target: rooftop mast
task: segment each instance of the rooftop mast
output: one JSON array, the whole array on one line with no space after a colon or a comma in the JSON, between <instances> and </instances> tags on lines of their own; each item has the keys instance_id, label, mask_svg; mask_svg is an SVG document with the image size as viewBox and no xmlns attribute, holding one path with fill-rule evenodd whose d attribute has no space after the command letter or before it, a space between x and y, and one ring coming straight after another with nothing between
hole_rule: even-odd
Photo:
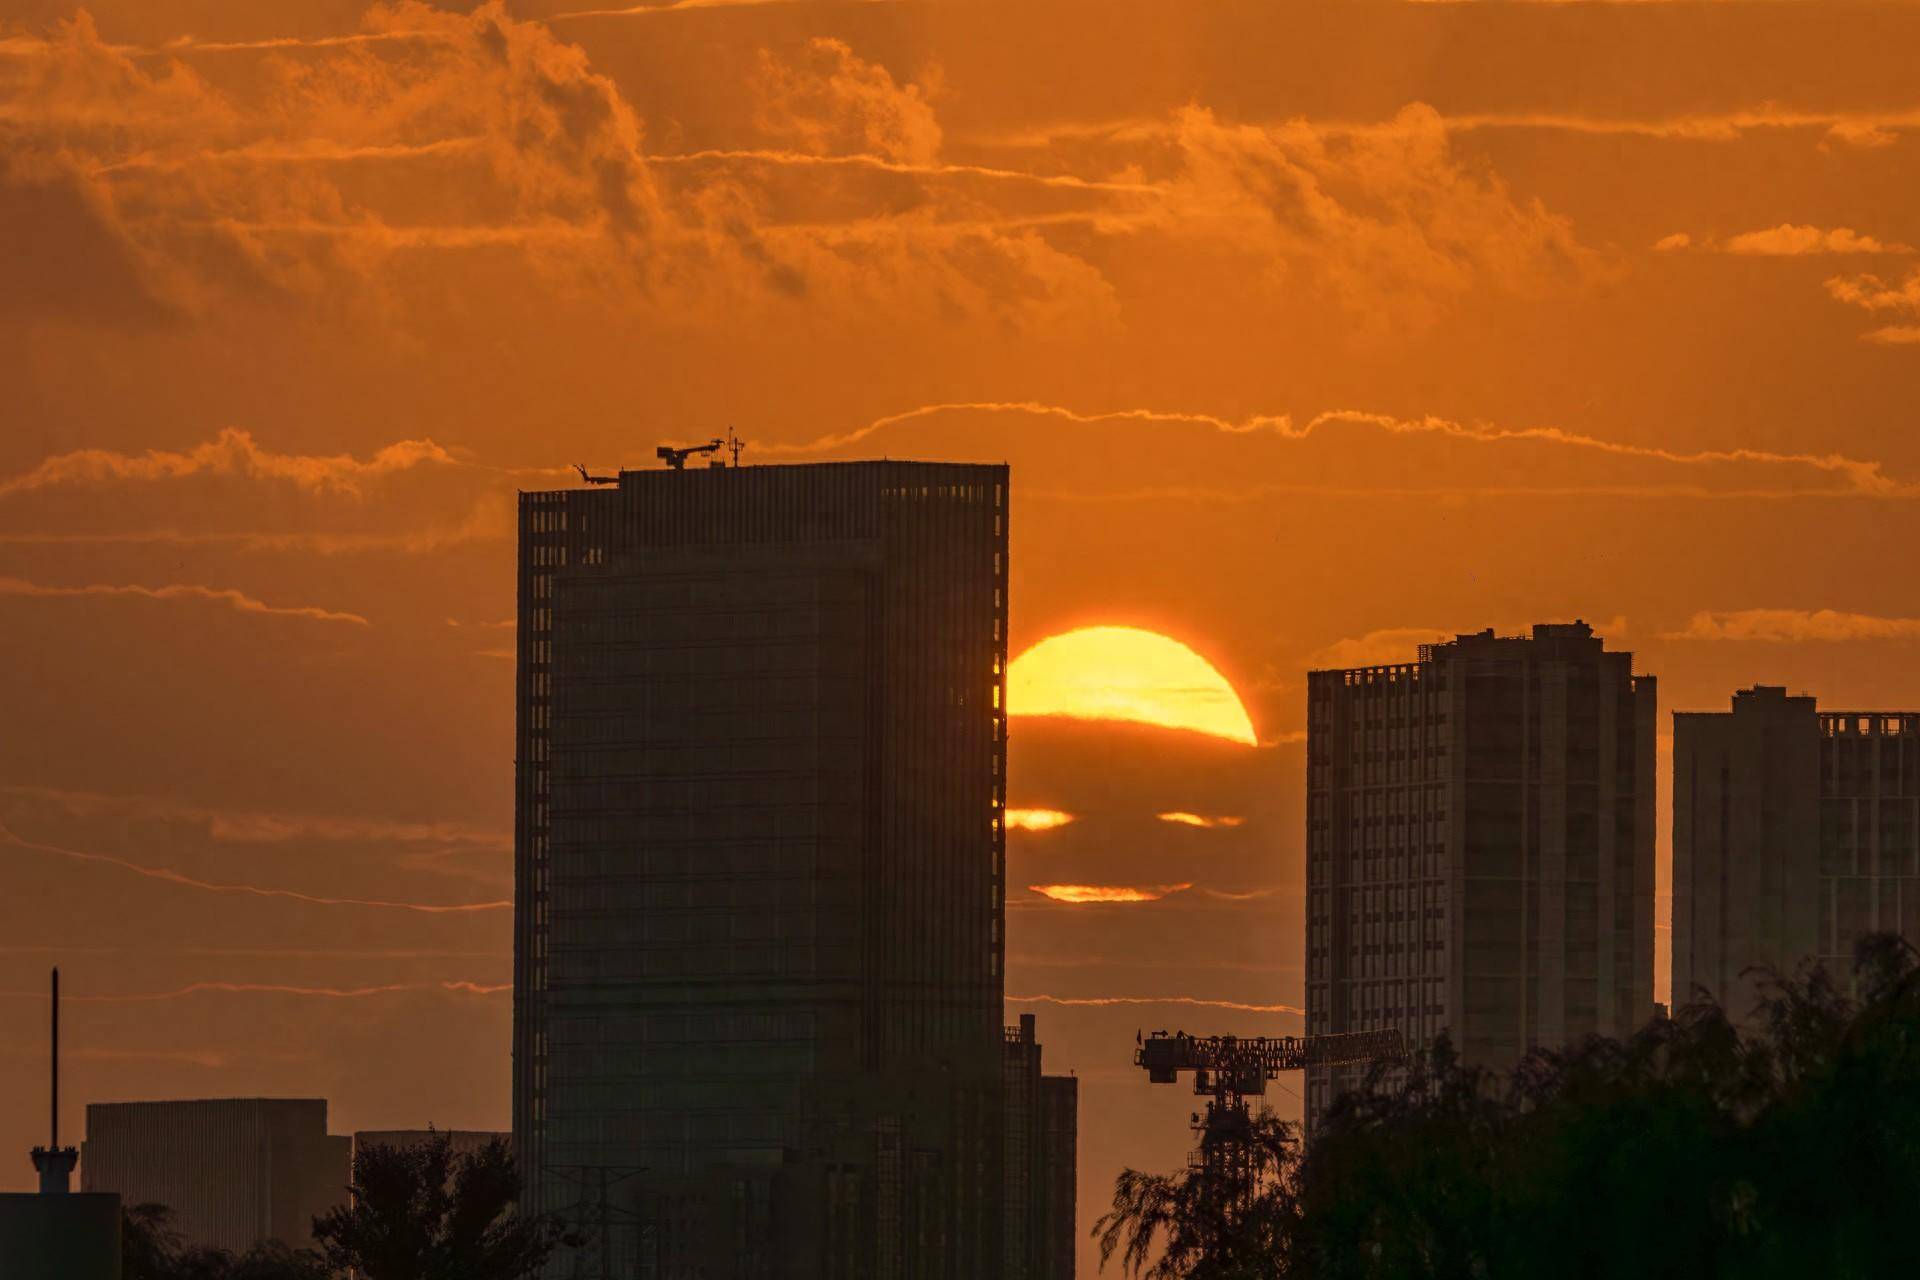
<instances>
[{"instance_id":1,"label":"rooftop mast","mask_svg":"<svg viewBox=\"0 0 1920 1280\"><path fill-rule=\"evenodd\" d=\"M40 1194L69 1194L71 1175L78 1159L78 1151L72 1147L59 1146L59 1014L60 1008L59 971L56 965L51 973L51 1002L50 1121L50 1142L46 1148L33 1148L32 1160L40 1176Z\"/></svg>"}]
</instances>

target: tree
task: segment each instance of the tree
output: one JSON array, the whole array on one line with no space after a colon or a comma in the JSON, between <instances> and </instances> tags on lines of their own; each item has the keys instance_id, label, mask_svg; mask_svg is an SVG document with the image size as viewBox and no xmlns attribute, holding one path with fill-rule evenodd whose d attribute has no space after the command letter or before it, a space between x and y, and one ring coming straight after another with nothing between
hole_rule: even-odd
<instances>
[{"instance_id":1,"label":"tree","mask_svg":"<svg viewBox=\"0 0 1920 1280\"><path fill-rule=\"evenodd\" d=\"M1844 994L1825 970L1809 965L1792 978L1761 972L1762 999L1746 1032L1706 999L1652 1021L1625 1042L1596 1037L1559 1051L1536 1050L1507 1073L1467 1070L1443 1043L1397 1090L1352 1093L1332 1106L1300 1171L1301 1219L1287 1256L1292 1272L1322 1280L1369 1280L1402 1275L1622 1277L1869 1277L1920 1273L1920 1244L1901 1224L1920 1189L1920 955L1896 936L1864 940L1856 960L1859 1000Z\"/></svg>"},{"instance_id":2,"label":"tree","mask_svg":"<svg viewBox=\"0 0 1920 1280\"><path fill-rule=\"evenodd\" d=\"M1761 972L1761 1001L1744 1030L1705 998L1654 1020L1625 1041L1594 1037L1560 1050L1535 1050L1506 1072L1463 1064L1444 1038L1410 1064L1393 1088L1375 1081L1334 1101L1304 1154L1277 1120L1258 1124L1258 1190L1241 1210L1208 1191L1203 1168L1170 1178L1127 1171L1117 1180L1114 1209L1097 1224L1104 1262L1119 1247L1124 1268L1157 1280L1252 1276L1309 1280L1379 1280L1407 1276L1492 1280L1550 1275L1578 1280L1858 1278L1920 1274L1920 1234L1904 1226L1920 1193L1920 953L1897 936L1867 938L1857 951L1853 997L1816 965L1789 977Z\"/></svg>"},{"instance_id":3,"label":"tree","mask_svg":"<svg viewBox=\"0 0 1920 1280\"><path fill-rule=\"evenodd\" d=\"M1176 1176L1125 1170L1117 1178L1111 1210L1094 1224L1100 1243L1102 1266L1119 1250L1123 1269L1148 1280L1252 1280L1275 1275L1274 1265L1296 1227L1299 1213L1295 1187L1299 1150L1296 1128L1264 1112L1246 1117L1244 1165L1228 1173L1221 1162L1203 1159Z\"/></svg>"},{"instance_id":4,"label":"tree","mask_svg":"<svg viewBox=\"0 0 1920 1280\"><path fill-rule=\"evenodd\" d=\"M434 1135L427 1142L397 1147L372 1145L355 1153L351 1203L315 1219L314 1231L330 1267L370 1280L524 1280L537 1274L564 1236L552 1218L523 1216L513 1210L522 1184L509 1148L497 1139L475 1152L456 1156L446 1135Z\"/></svg>"},{"instance_id":5,"label":"tree","mask_svg":"<svg viewBox=\"0 0 1920 1280\"><path fill-rule=\"evenodd\" d=\"M295 1250L277 1241L263 1243L238 1257L226 1250L201 1246L187 1247L171 1223L171 1211L163 1204L143 1203L123 1208L122 1229L123 1280L331 1280L333 1274L320 1257L310 1250Z\"/></svg>"}]
</instances>

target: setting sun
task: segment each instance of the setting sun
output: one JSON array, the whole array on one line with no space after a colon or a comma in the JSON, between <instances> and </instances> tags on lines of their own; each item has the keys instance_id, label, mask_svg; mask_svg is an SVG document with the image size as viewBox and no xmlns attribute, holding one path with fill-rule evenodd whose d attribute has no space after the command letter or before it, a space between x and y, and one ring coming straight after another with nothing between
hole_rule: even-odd
<instances>
[{"instance_id":1,"label":"setting sun","mask_svg":"<svg viewBox=\"0 0 1920 1280\"><path fill-rule=\"evenodd\" d=\"M1011 665L1008 678L1010 714L1129 721L1207 734L1250 745L1257 741L1248 713L1231 684L1203 657L1181 642L1148 630L1117 626L1094 626L1049 637L1025 651Z\"/></svg>"}]
</instances>

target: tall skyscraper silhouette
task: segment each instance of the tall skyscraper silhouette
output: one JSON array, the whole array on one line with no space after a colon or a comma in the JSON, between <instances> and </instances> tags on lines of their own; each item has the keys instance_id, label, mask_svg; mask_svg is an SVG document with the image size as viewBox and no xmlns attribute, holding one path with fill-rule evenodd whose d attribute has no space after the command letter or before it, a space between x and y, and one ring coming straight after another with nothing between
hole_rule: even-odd
<instances>
[{"instance_id":1,"label":"tall skyscraper silhouette","mask_svg":"<svg viewBox=\"0 0 1920 1280\"><path fill-rule=\"evenodd\" d=\"M1498 637L1490 630L1422 648L1414 661L1309 675L1307 856L1307 1029L1310 1035L1395 1027L1414 1050L1446 1031L1466 1060L1507 1067L1530 1046L1561 1046L1592 1032L1627 1035L1652 1013L1656 682L1632 671L1632 654L1607 651L1589 627L1577 623L1534 626L1531 637ZM1356 1068L1308 1068L1309 1120L1362 1072Z\"/></svg>"},{"instance_id":2,"label":"tall skyscraper silhouette","mask_svg":"<svg viewBox=\"0 0 1920 1280\"><path fill-rule=\"evenodd\" d=\"M593 1234L582 1275L677 1277L976 1277L998 1272L1000 1249L1008 471L1002 466L870 462L623 472L613 486L521 496L513 1133L533 1208L569 1212Z\"/></svg>"},{"instance_id":3,"label":"tall skyscraper silhouette","mask_svg":"<svg viewBox=\"0 0 1920 1280\"><path fill-rule=\"evenodd\" d=\"M1885 711L1819 711L1813 696L1789 696L1783 687L1758 685L1734 694L1729 712L1675 714L1673 999L1681 1003L1703 990L1741 1020L1751 1014L1758 994L1755 965L1792 973L1803 961L1819 961L1843 986L1851 981L1854 944L1865 934L1886 931L1920 939L1920 715Z\"/></svg>"}]
</instances>

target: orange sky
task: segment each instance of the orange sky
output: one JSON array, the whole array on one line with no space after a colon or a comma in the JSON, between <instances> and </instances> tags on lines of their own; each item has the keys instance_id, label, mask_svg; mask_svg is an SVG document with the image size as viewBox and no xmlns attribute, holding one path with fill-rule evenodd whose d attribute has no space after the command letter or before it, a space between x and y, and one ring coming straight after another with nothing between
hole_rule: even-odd
<instances>
[{"instance_id":1,"label":"orange sky","mask_svg":"<svg viewBox=\"0 0 1920 1280\"><path fill-rule=\"evenodd\" d=\"M887 454L1012 462L1015 648L1085 624L1151 627L1196 648L1238 687L1262 747L1071 723L1016 726L1012 803L1076 814L1070 825L1013 835L1014 883L1147 888L1140 902L1075 903L1019 892L1010 904L1009 992L1076 1002L1188 996L1225 1006L1034 1003L1051 1066L1080 1071L1088 1107L1127 1107L1138 1122L1086 1128L1082 1207L1089 1222L1119 1163L1176 1161L1191 1101L1126 1066L1134 1029L1297 1030L1303 668L1405 654L1434 633L1584 616L1660 676L1664 709L1721 707L1732 687L1764 679L1856 706L1920 705L1920 610L1901 556L1920 530L1920 199L1920 6L1811 4L1285 4L1251 0L699 3L581 17L582 0L454 10L342 0L105 0L86 19L56 0L0 0L0 807L4 990L37 994L56 948L76 994L171 997L74 1005L69 1124L86 1098L223 1093L324 1093L340 1127L505 1124L508 919L510 790L511 494L739 427L751 462ZM39 1003L5 998L0 1152L39 1141ZM1162 813L1244 817L1239 827L1161 820Z\"/></svg>"}]
</instances>

